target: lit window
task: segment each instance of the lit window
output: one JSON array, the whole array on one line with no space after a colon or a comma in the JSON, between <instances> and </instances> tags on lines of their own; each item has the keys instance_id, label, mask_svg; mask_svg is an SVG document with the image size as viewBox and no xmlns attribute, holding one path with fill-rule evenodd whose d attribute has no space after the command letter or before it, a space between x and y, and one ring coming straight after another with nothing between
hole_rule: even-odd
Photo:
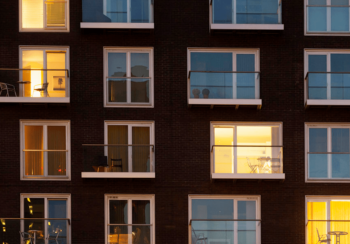
<instances>
[{"instance_id":1,"label":"lit window","mask_svg":"<svg viewBox=\"0 0 350 244\"><path fill-rule=\"evenodd\" d=\"M136 49L128 50L116 48L109 48L105 50L105 57L104 62L105 70L104 74L105 80L104 79L105 95L105 106L116 107L153 107L153 49Z\"/></svg>"},{"instance_id":2,"label":"lit window","mask_svg":"<svg viewBox=\"0 0 350 244\"><path fill-rule=\"evenodd\" d=\"M21 11L20 16L21 16L20 27L21 31L68 31L68 12L69 0L20 0Z\"/></svg>"},{"instance_id":3,"label":"lit window","mask_svg":"<svg viewBox=\"0 0 350 244\"><path fill-rule=\"evenodd\" d=\"M65 121L59 121L55 122L49 121L21 121L21 147L22 179L40 179L65 180L69 179L70 161L70 135L69 122Z\"/></svg>"},{"instance_id":4,"label":"lit window","mask_svg":"<svg viewBox=\"0 0 350 244\"><path fill-rule=\"evenodd\" d=\"M304 0L306 7L306 20L305 24L306 34L326 34L337 35L348 34L350 33L349 24L349 0Z\"/></svg>"},{"instance_id":5,"label":"lit window","mask_svg":"<svg viewBox=\"0 0 350 244\"><path fill-rule=\"evenodd\" d=\"M328 243L338 243L350 243L350 235L347 234L350 233L350 197L331 197L321 196L313 197L311 196L306 198L306 205L307 211L306 222L307 244L319 243L321 239L322 240L330 240L328 241L322 241Z\"/></svg>"},{"instance_id":6,"label":"lit window","mask_svg":"<svg viewBox=\"0 0 350 244\"><path fill-rule=\"evenodd\" d=\"M350 131L350 125L343 125L307 124L307 144L306 146L308 171L307 178L309 180L350 180L350 150L349 152L350 139L349 135Z\"/></svg>"},{"instance_id":7,"label":"lit window","mask_svg":"<svg viewBox=\"0 0 350 244\"><path fill-rule=\"evenodd\" d=\"M105 227L107 230L106 235L107 233L106 239L108 244L117 243L135 243L154 244L155 225L154 204L154 196L149 196L145 195L141 196L135 195L105 195L105 205L107 216L105 216Z\"/></svg>"},{"instance_id":8,"label":"lit window","mask_svg":"<svg viewBox=\"0 0 350 244\"><path fill-rule=\"evenodd\" d=\"M203 241L203 243L220 243L243 244L260 244L260 229L261 225L260 214L260 198L256 196L243 197L239 196L190 196L190 209L189 216L191 236L191 240L190 244L195 244Z\"/></svg>"},{"instance_id":9,"label":"lit window","mask_svg":"<svg viewBox=\"0 0 350 244\"><path fill-rule=\"evenodd\" d=\"M267 178L271 177L276 178L284 178L283 170L282 133L282 127L280 123L272 124L254 123L256 124L232 123L220 123L212 122L212 148L211 146L213 168L212 177L215 178Z\"/></svg>"}]
</instances>

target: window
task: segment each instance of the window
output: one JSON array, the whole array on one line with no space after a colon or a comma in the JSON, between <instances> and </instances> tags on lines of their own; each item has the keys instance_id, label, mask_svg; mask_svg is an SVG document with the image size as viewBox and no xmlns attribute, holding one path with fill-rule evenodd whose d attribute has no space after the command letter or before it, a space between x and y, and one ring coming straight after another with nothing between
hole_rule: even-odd
<instances>
[{"instance_id":1,"label":"window","mask_svg":"<svg viewBox=\"0 0 350 244\"><path fill-rule=\"evenodd\" d=\"M349 18L350 5L349 0L304 0L306 8L305 15L306 13L305 30L306 30L305 34L330 34L337 35L348 34L350 33L349 24L350 19Z\"/></svg>"},{"instance_id":2,"label":"window","mask_svg":"<svg viewBox=\"0 0 350 244\"><path fill-rule=\"evenodd\" d=\"M118 48L106 48L105 51L104 75L105 79L104 83L105 95L105 101L104 103L105 107L153 107L153 48L145 49L131 49L127 50Z\"/></svg>"},{"instance_id":3,"label":"window","mask_svg":"<svg viewBox=\"0 0 350 244\"><path fill-rule=\"evenodd\" d=\"M260 215L260 196L190 196L189 201L190 209L189 216L191 236L191 244L198 243L199 240L207 240L207 243L234 244L260 244L260 228L261 224Z\"/></svg>"},{"instance_id":4,"label":"window","mask_svg":"<svg viewBox=\"0 0 350 244\"><path fill-rule=\"evenodd\" d=\"M39 32L46 31L61 32L65 32L69 31L69 0L20 0L20 31L34 31Z\"/></svg>"},{"instance_id":5,"label":"window","mask_svg":"<svg viewBox=\"0 0 350 244\"><path fill-rule=\"evenodd\" d=\"M131 243L150 244L154 244L155 228L154 199L154 195L105 195L105 222L106 244L118 243L133 244Z\"/></svg>"},{"instance_id":6,"label":"window","mask_svg":"<svg viewBox=\"0 0 350 244\"><path fill-rule=\"evenodd\" d=\"M306 124L306 147L307 173L307 180L318 180L322 181L327 180L350 180L350 146L349 135L350 125L332 124L334 125L326 124Z\"/></svg>"},{"instance_id":7,"label":"window","mask_svg":"<svg viewBox=\"0 0 350 244\"><path fill-rule=\"evenodd\" d=\"M269 178L284 179L283 168L282 123L233 123L211 122L211 141L212 163L212 178Z\"/></svg>"},{"instance_id":8,"label":"window","mask_svg":"<svg viewBox=\"0 0 350 244\"><path fill-rule=\"evenodd\" d=\"M188 53L189 57L188 71L189 73L189 89L188 93L189 100L189 104L240 104L245 105L249 104L261 105L259 93L259 82L260 78L259 71L259 50L207 50L189 49ZM253 99L257 101L250 101Z\"/></svg>"},{"instance_id":9,"label":"window","mask_svg":"<svg viewBox=\"0 0 350 244\"><path fill-rule=\"evenodd\" d=\"M211 11L211 18L212 20L211 29L262 29L279 30L283 30L282 19L282 5L281 0L212 0Z\"/></svg>"},{"instance_id":10,"label":"window","mask_svg":"<svg viewBox=\"0 0 350 244\"><path fill-rule=\"evenodd\" d=\"M350 100L350 53L342 50L306 50L305 55L306 96L306 105L346 105L350 102L344 100Z\"/></svg>"},{"instance_id":11,"label":"window","mask_svg":"<svg viewBox=\"0 0 350 244\"><path fill-rule=\"evenodd\" d=\"M22 120L21 125L21 179L26 180L40 179L45 180L70 180L70 121L30 121Z\"/></svg>"},{"instance_id":12,"label":"window","mask_svg":"<svg viewBox=\"0 0 350 244\"><path fill-rule=\"evenodd\" d=\"M29 233L36 234L36 243L45 244L53 243L46 237L55 238L57 235L59 244L65 244L70 243L70 195L64 194L21 194L21 218L25 218L25 220L21 220L21 231Z\"/></svg>"},{"instance_id":13,"label":"window","mask_svg":"<svg viewBox=\"0 0 350 244\"><path fill-rule=\"evenodd\" d=\"M350 196L338 196L334 197L324 196L306 196L306 207L307 211L306 222L306 243L311 244L319 242L319 236L325 239L330 239L329 243L339 243L338 237L335 232L340 232L350 233ZM341 243L350 243L350 235L340 235Z\"/></svg>"},{"instance_id":14,"label":"window","mask_svg":"<svg viewBox=\"0 0 350 244\"><path fill-rule=\"evenodd\" d=\"M102 0L98 1L92 0L83 0L83 21L80 26L83 28L126 28L149 29L154 29L153 16L153 0Z\"/></svg>"}]
</instances>

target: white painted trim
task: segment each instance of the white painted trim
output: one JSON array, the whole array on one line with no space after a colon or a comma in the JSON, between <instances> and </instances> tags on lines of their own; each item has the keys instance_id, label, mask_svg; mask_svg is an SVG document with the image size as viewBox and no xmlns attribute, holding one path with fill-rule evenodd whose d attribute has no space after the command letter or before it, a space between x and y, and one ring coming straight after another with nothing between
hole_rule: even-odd
<instances>
[{"instance_id":1,"label":"white painted trim","mask_svg":"<svg viewBox=\"0 0 350 244\"><path fill-rule=\"evenodd\" d=\"M223 173L212 173L212 178L215 179L285 179L285 175L284 173L272 174L241 174L235 173L237 174Z\"/></svg>"},{"instance_id":2,"label":"white painted trim","mask_svg":"<svg viewBox=\"0 0 350 244\"><path fill-rule=\"evenodd\" d=\"M0 97L0 103L70 103L70 98L68 97Z\"/></svg>"},{"instance_id":3,"label":"white painted trim","mask_svg":"<svg viewBox=\"0 0 350 244\"><path fill-rule=\"evenodd\" d=\"M306 105L309 106L323 106L321 105L328 106L350 106L350 100L342 100L320 99L307 99L306 101Z\"/></svg>"},{"instance_id":4,"label":"white painted trim","mask_svg":"<svg viewBox=\"0 0 350 244\"><path fill-rule=\"evenodd\" d=\"M155 172L144 173L142 172L127 172L123 173L115 172L82 172L81 174L81 178L155 178Z\"/></svg>"},{"instance_id":5,"label":"white painted trim","mask_svg":"<svg viewBox=\"0 0 350 244\"><path fill-rule=\"evenodd\" d=\"M211 30L284 30L284 24L211 24L210 26Z\"/></svg>"},{"instance_id":6,"label":"white painted trim","mask_svg":"<svg viewBox=\"0 0 350 244\"><path fill-rule=\"evenodd\" d=\"M262 100L260 99L195 99L191 98L189 99L188 100L188 104L192 104L209 105L260 105L261 107L262 103Z\"/></svg>"},{"instance_id":7,"label":"white painted trim","mask_svg":"<svg viewBox=\"0 0 350 244\"><path fill-rule=\"evenodd\" d=\"M94 28L113 29L154 29L154 23L106 23L100 22L102 23L92 22L81 22L80 24L80 28Z\"/></svg>"}]
</instances>

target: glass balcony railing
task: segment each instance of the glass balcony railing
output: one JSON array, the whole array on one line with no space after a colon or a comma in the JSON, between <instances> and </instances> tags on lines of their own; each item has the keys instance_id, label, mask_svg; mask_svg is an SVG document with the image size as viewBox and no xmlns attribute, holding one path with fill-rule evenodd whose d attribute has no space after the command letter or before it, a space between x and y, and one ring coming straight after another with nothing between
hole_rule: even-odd
<instances>
[{"instance_id":1,"label":"glass balcony railing","mask_svg":"<svg viewBox=\"0 0 350 244\"><path fill-rule=\"evenodd\" d=\"M307 11L307 32L310 33L350 33L349 24L349 14L350 6L341 4L341 1L338 1L339 5L331 5L333 6L325 5L306 5Z\"/></svg>"},{"instance_id":2,"label":"glass balcony railing","mask_svg":"<svg viewBox=\"0 0 350 244\"><path fill-rule=\"evenodd\" d=\"M307 90L307 99L332 100L350 100L350 72L308 72L306 78L307 86L306 84Z\"/></svg>"},{"instance_id":3,"label":"glass balcony railing","mask_svg":"<svg viewBox=\"0 0 350 244\"><path fill-rule=\"evenodd\" d=\"M153 239L152 232L152 227L154 227L150 224L137 224L133 225L123 224L108 224L108 244L116 244L114 243L126 244L130 243L135 244L146 244L153 243L152 240Z\"/></svg>"},{"instance_id":4,"label":"glass balcony railing","mask_svg":"<svg viewBox=\"0 0 350 244\"><path fill-rule=\"evenodd\" d=\"M260 72L222 72L200 71L190 71L189 80L189 99L259 99L260 97L259 91L260 81Z\"/></svg>"},{"instance_id":5,"label":"glass balcony railing","mask_svg":"<svg viewBox=\"0 0 350 244\"><path fill-rule=\"evenodd\" d=\"M308 170L309 179L350 179L350 152L308 152Z\"/></svg>"},{"instance_id":6,"label":"glass balcony railing","mask_svg":"<svg viewBox=\"0 0 350 244\"><path fill-rule=\"evenodd\" d=\"M307 220L306 226L307 230L307 244L322 243L336 244L341 243L350 243L350 220ZM345 217L345 211L344 214Z\"/></svg>"},{"instance_id":7,"label":"glass balcony railing","mask_svg":"<svg viewBox=\"0 0 350 244\"><path fill-rule=\"evenodd\" d=\"M132 103L139 104L150 104L150 85L151 77L144 77L140 78L134 77L107 77L107 89L108 99L107 103L110 104L117 103L134 104Z\"/></svg>"},{"instance_id":8,"label":"glass balcony railing","mask_svg":"<svg viewBox=\"0 0 350 244\"><path fill-rule=\"evenodd\" d=\"M134 1L124 0L117 1L115 0L82 0L83 10L83 22L98 23L153 23L153 18L152 14L153 10L153 0L132 0Z\"/></svg>"},{"instance_id":9,"label":"glass balcony railing","mask_svg":"<svg viewBox=\"0 0 350 244\"><path fill-rule=\"evenodd\" d=\"M214 173L248 174L279 174L283 173L283 146L238 146L218 145L214 145L212 149L213 154L214 166Z\"/></svg>"},{"instance_id":10,"label":"glass balcony railing","mask_svg":"<svg viewBox=\"0 0 350 244\"><path fill-rule=\"evenodd\" d=\"M141 172L145 173L154 172L154 145L108 145L84 144L83 147L83 156L84 172L102 172L100 173L109 172Z\"/></svg>"},{"instance_id":11,"label":"glass balcony railing","mask_svg":"<svg viewBox=\"0 0 350 244\"><path fill-rule=\"evenodd\" d=\"M2 218L1 221L0 239L0 243L4 243L8 244L17 243L25 244L29 243L38 244L49 244L57 242L61 244L70 244L70 219L58 218Z\"/></svg>"},{"instance_id":12,"label":"glass balcony railing","mask_svg":"<svg viewBox=\"0 0 350 244\"><path fill-rule=\"evenodd\" d=\"M241 244L252 244L261 243L258 241L261 222L261 220L251 220L247 219L237 220L219 220L191 220L190 224L191 230L191 244L206 243L218 243Z\"/></svg>"},{"instance_id":13,"label":"glass balcony railing","mask_svg":"<svg viewBox=\"0 0 350 244\"><path fill-rule=\"evenodd\" d=\"M21 101L25 102L32 101L39 102L44 101L49 102L50 100L58 101L62 100L63 103L66 98L69 98L69 71L65 69L8 69L0 69L0 102L13 101Z\"/></svg>"}]
</instances>

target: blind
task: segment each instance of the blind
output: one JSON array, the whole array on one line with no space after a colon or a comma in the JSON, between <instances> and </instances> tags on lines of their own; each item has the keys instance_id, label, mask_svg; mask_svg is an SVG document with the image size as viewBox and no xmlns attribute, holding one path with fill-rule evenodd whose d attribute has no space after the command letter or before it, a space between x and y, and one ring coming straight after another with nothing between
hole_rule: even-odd
<instances>
[{"instance_id":1,"label":"blind","mask_svg":"<svg viewBox=\"0 0 350 244\"><path fill-rule=\"evenodd\" d=\"M43 28L44 24L43 23L43 0L22 0L22 28Z\"/></svg>"},{"instance_id":2,"label":"blind","mask_svg":"<svg viewBox=\"0 0 350 244\"><path fill-rule=\"evenodd\" d=\"M46 17L47 27L64 27L66 23L65 16L65 11L66 1L60 1L48 0L50 1L45 1L46 7Z\"/></svg>"}]
</instances>

